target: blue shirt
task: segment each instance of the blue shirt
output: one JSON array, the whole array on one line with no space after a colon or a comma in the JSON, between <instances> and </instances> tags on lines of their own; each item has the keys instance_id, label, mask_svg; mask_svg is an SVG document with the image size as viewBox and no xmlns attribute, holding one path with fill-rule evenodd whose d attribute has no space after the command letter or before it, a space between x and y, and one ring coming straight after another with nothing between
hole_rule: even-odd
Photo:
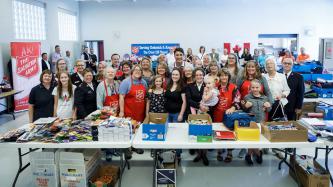
<instances>
[{"instance_id":1,"label":"blue shirt","mask_svg":"<svg viewBox=\"0 0 333 187\"><path fill-rule=\"evenodd\" d=\"M265 67L265 62L267 58L267 55L260 55L258 58L258 60L260 67Z\"/></svg>"},{"instance_id":2,"label":"blue shirt","mask_svg":"<svg viewBox=\"0 0 333 187\"><path fill-rule=\"evenodd\" d=\"M119 94L125 95L125 94L129 93L129 92L131 88L132 80L131 82L131 77L129 77L125 79L121 82L119 89ZM134 85L143 84L145 87L147 91L148 86L145 80L141 79L142 80L133 80L133 83Z\"/></svg>"}]
</instances>

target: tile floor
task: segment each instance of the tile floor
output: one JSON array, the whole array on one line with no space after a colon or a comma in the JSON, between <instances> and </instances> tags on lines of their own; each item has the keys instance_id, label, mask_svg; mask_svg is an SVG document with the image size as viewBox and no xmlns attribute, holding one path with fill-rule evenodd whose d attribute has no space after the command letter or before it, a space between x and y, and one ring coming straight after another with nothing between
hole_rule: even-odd
<instances>
[{"instance_id":1,"label":"tile floor","mask_svg":"<svg viewBox=\"0 0 333 187\"><path fill-rule=\"evenodd\" d=\"M289 171L286 165L283 165L282 169L278 170L277 168L279 160L274 156L272 154L264 155L264 161L262 165L255 165L251 167L246 166L245 161L235 158L233 162L229 164L222 163L215 160L215 151L209 153L209 157L211 161L210 166L206 167L201 163L192 163L193 156L189 155L187 151L183 151L182 158L182 164L177 170L177 186L182 187L198 187L202 186L207 187L225 186L242 187L246 186L247 187L292 187L297 186L296 182L290 177L288 173ZM144 155L133 155L133 159L131 162L131 169L124 172L122 187L147 187L152 186L152 160L150 157L150 151L146 151ZM0 187L10 187L18 168L17 153L17 149L4 149L0 148ZM11 116L7 115L0 116L0 134L1 134L13 128L16 128L28 122L27 112L16 114L17 118L16 120L12 120ZM30 170L28 167L20 176L16 187L22 187L31 186ZM298 154L304 154L313 155L315 150L310 149L302 149L297 150ZM330 168L333 168L333 153L330 156ZM321 152L318 161L323 164L323 152ZM29 161L26 157L24 161L25 162ZM236 150L233 156L237 156Z\"/></svg>"}]
</instances>

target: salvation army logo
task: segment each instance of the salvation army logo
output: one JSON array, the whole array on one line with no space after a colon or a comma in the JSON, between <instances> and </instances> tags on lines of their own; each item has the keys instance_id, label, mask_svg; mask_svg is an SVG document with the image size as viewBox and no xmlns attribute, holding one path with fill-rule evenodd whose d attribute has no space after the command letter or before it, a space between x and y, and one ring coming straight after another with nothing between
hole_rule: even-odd
<instances>
[{"instance_id":1,"label":"salvation army logo","mask_svg":"<svg viewBox=\"0 0 333 187\"><path fill-rule=\"evenodd\" d=\"M144 91L142 90L136 90L136 102L142 102L144 99Z\"/></svg>"},{"instance_id":2,"label":"salvation army logo","mask_svg":"<svg viewBox=\"0 0 333 187\"><path fill-rule=\"evenodd\" d=\"M17 61L16 66L16 70L17 74L23 77L29 78L32 77L37 74L39 70L38 61L38 57L34 56L23 56L21 57L17 57L16 60Z\"/></svg>"},{"instance_id":3,"label":"salvation army logo","mask_svg":"<svg viewBox=\"0 0 333 187\"><path fill-rule=\"evenodd\" d=\"M132 46L131 49L131 50L133 54L137 54L139 51L139 47Z\"/></svg>"}]
</instances>

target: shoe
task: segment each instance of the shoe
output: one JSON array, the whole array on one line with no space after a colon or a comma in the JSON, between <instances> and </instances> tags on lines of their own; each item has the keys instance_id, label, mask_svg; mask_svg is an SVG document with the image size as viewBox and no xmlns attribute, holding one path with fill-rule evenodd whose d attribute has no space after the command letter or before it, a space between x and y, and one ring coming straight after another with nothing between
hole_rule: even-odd
<instances>
[{"instance_id":1,"label":"shoe","mask_svg":"<svg viewBox=\"0 0 333 187\"><path fill-rule=\"evenodd\" d=\"M195 150L194 149L190 149L189 152L190 155L194 155L195 154Z\"/></svg>"},{"instance_id":2,"label":"shoe","mask_svg":"<svg viewBox=\"0 0 333 187\"><path fill-rule=\"evenodd\" d=\"M206 155L203 155L202 158L203 163L206 167L207 166L209 165L209 161Z\"/></svg>"},{"instance_id":3,"label":"shoe","mask_svg":"<svg viewBox=\"0 0 333 187\"><path fill-rule=\"evenodd\" d=\"M194 158L193 162L198 162L202 159L200 155L198 155Z\"/></svg>"},{"instance_id":4,"label":"shoe","mask_svg":"<svg viewBox=\"0 0 333 187\"><path fill-rule=\"evenodd\" d=\"M222 154L218 153L217 158L218 161L223 161L223 157Z\"/></svg>"},{"instance_id":5,"label":"shoe","mask_svg":"<svg viewBox=\"0 0 333 187\"><path fill-rule=\"evenodd\" d=\"M128 149L126 149L124 153L125 154L125 158L126 160L130 160L132 157L132 152Z\"/></svg>"},{"instance_id":6,"label":"shoe","mask_svg":"<svg viewBox=\"0 0 333 187\"><path fill-rule=\"evenodd\" d=\"M138 154L143 154L144 152L144 150L142 149L138 149L132 148L132 151L137 153Z\"/></svg>"},{"instance_id":7,"label":"shoe","mask_svg":"<svg viewBox=\"0 0 333 187\"><path fill-rule=\"evenodd\" d=\"M253 165L253 161L252 160L251 155L247 154L245 157L245 160L248 165L251 166Z\"/></svg>"},{"instance_id":8,"label":"shoe","mask_svg":"<svg viewBox=\"0 0 333 187\"><path fill-rule=\"evenodd\" d=\"M105 158L107 162L111 162L112 160L112 153L110 152L106 152L105 154Z\"/></svg>"},{"instance_id":9,"label":"shoe","mask_svg":"<svg viewBox=\"0 0 333 187\"><path fill-rule=\"evenodd\" d=\"M244 158L244 157L246 153L246 149L241 149L238 155L239 158Z\"/></svg>"},{"instance_id":10,"label":"shoe","mask_svg":"<svg viewBox=\"0 0 333 187\"><path fill-rule=\"evenodd\" d=\"M233 158L233 155L228 153L225 159L224 160L225 163L229 163L232 162Z\"/></svg>"},{"instance_id":11,"label":"shoe","mask_svg":"<svg viewBox=\"0 0 333 187\"><path fill-rule=\"evenodd\" d=\"M255 159L258 164L262 164L263 161L262 156L263 154L261 150L258 156L257 154Z\"/></svg>"},{"instance_id":12,"label":"shoe","mask_svg":"<svg viewBox=\"0 0 333 187\"><path fill-rule=\"evenodd\" d=\"M181 164L181 157L177 157L178 166L182 165Z\"/></svg>"}]
</instances>

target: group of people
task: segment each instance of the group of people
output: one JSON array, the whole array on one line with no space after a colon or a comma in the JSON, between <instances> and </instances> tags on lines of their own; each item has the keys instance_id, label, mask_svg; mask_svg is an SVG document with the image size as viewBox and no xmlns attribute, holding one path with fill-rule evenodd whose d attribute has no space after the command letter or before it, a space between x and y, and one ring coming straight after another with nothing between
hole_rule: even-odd
<instances>
[{"instance_id":1,"label":"group of people","mask_svg":"<svg viewBox=\"0 0 333 187\"><path fill-rule=\"evenodd\" d=\"M237 54L233 53L228 54L222 67L215 54L202 54L202 64L197 64L201 59L186 55L183 49L178 47L173 50L172 60L168 55L160 55L154 67L151 57L142 57L139 62L124 61L120 62L120 55L116 54L111 55L111 64L98 63L96 73L89 67L84 59L80 59L75 62L76 73L70 74L68 70L64 59L60 58L56 63L56 75L48 69L44 70L40 77L40 84L32 88L29 98L29 118L31 123L41 117L53 116L62 119L70 118L75 119L82 119L97 109L109 108L117 112L119 117L128 117L141 122L149 112L160 113L168 113L168 122L184 122L190 114L208 113L215 122L223 122L224 115L240 110L254 114L256 122L269 121L275 120L286 116L290 120L295 120L301 111L304 92L304 82L302 76L291 71L295 59L288 57L282 58L283 72L279 73L276 68L276 62L275 58L266 57L264 64L266 74L262 74L260 70L260 62L248 58L245 62L243 68L239 63L239 58ZM249 166L253 164L252 158L262 164L262 154L261 150L248 149L245 159ZM209 164L207 157L207 150L190 150L191 155L196 153L195 162L202 160L205 165ZM230 148L225 158L223 158L221 149L217 153L217 160L231 163L233 156ZM177 150L179 160L181 152Z\"/></svg>"}]
</instances>

